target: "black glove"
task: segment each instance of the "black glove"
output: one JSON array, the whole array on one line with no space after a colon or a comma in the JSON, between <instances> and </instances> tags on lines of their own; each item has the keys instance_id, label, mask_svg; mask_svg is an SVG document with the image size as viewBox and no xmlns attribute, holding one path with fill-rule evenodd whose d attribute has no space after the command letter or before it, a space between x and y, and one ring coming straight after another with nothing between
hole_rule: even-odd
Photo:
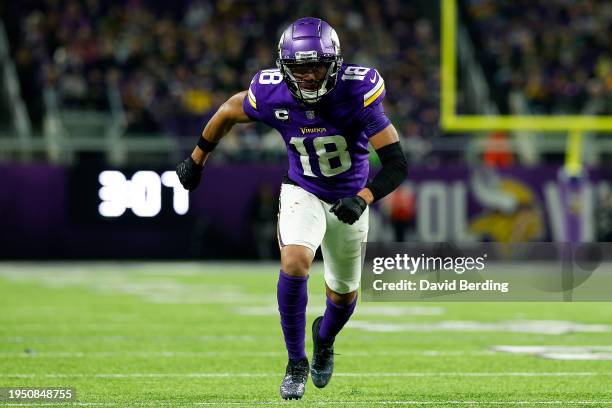
<instances>
[{"instance_id":1,"label":"black glove","mask_svg":"<svg viewBox=\"0 0 612 408\"><path fill-rule=\"evenodd\" d=\"M199 184L201 178L203 166L196 164L190 156L181 162L177 165L176 172L180 182L184 188L190 191L195 190Z\"/></svg>"},{"instance_id":2,"label":"black glove","mask_svg":"<svg viewBox=\"0 0 612 408\"><path fill-rule=\"evenodd\" d=\"M340 199L335 202L330 209L330 212L334 213L338 218L341 221L348 224L352 224L358 220L367 206L366 202L362 197L358 196L349 197Z\"/></svg>"}]
</instances>

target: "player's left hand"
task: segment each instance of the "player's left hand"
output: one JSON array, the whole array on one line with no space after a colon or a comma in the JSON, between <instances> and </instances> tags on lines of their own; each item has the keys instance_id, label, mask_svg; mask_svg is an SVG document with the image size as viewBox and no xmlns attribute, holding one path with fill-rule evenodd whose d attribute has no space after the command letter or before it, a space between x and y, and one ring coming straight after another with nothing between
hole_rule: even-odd
<instances>
[{"instance_id":1,"label":"player's left hand","mask_svg":"<svg viewBox=\"0 0 612 408\"><path fill-rule=\"evenodd\" d=\"M368 205L362 197L356 195L356 196L339 199L333 204L329 211L335 214L338 218L341 221L348 224L353 224L358 220Z\"/></svg>"}]
</instances>

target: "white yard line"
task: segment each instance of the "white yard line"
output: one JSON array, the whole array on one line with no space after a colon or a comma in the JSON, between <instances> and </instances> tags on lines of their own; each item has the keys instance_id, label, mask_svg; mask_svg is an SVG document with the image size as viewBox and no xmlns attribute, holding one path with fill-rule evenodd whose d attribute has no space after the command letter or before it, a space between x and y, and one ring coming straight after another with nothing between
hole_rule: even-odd
<instances>
[{"instance_id":1,"label":"white yard line","mask_svg":"<svg viewBox=\"0 0 612 408\"><path fill-rule=\"evenodd\" d=\"M492 350L496 351L519 354L532 354L552 352L566 352L571 353L576 352L580 353L585 352L612 352L612 345L499 345L497 346L492 346Z\"/></svg>"},{"instance_id":2,"label":"white yard line","mask_svg":"<svg viewBox=\"0 0 612 408\"><path fill-rule=\"evenodd\" d=\"M371 332L387 333L400 332L420 332L418 333L445 331L450 332L482 332L523 333L536 334L559 335L574 333L607 333L612 332L612 325L583 323L559 320L508 320L493 322L469 321L455 320L428 322L387 322L358 320L350 320L346 327Z\"/></svg>"},{"instance_id":3,"label":"white yard line","mask_svg":"<svg viewBox=\"0 0 612 408\"><path fill-rule=\"evenodd\" d=\"M182 340L208 342L223 341L221 342L232 341L258 341L270 339L278 339L278 336L232 335L132 335L110 335L106 336L94 335L59 335L55 336L8 336L0 337L0 343L15 343L38 342L46 343L53 342L79 341L86 340L115 342L141 340L143 339L156 341L169 340L177 341Z\"/></svg>"},{"instance_id":4,"label":"white yard line","mask_svg":"<svg viewBox=\"0 0 612 408\"><path fill-rule=\"evenodd\" d=\"M255 378L264 377L279 377L279 373L218 372L193 372L191 373L112 373L96 374L74 373L67 374L53 373L44 374L26 373L0 373L0 378L222 378L251 377ZM386 377L502 377L579 377L612 376L612 372L369 372L341 373L334 373L334 377L365 377L369 378Z\"/></svg>"},{"instance_id":5,"label":"white yard line","mask_svg":"<svg viewBox=\"0 0 612 408\"><path fill-rule=\"evenodd\" d=\"M194 271L201 274L207 274L212 270L216 272L235 269L242 272L252 270L278 274L279 262L275 261L168 261L156 262L132 260L120 261L112 261L99 260L95 261L83 261L75 262L71 261L63 262L59 261L45 262L22 262L0 261L0 272L18 270L35 271L39 272L50 271L57 271L67 273L73 273L88 274L97 273L101 270L114 270L119 269L123 271L146 274L154 270L156 274L163 273L168 276L173 275L175 270ZM321 269L323 265L321 261L314 261L314 265Z\"/></svg>"},{"instance_id":6,"label":"white yard line","mask_svg":"<svg viewBox=\"0 0 612 408\"><path fill-rule=\"evenodd\" d=\"M480 401L468 400L464 401L460 400L420 401L416 400L410 401L378 401L374 400L358 401L331 400L311 401L305 399L302 403L312 405L328 405L332 406L343 405L354 405L358 404L369 405L469 405L535 405L558 405L563 406L600 404L601 405L611 405L612 401L582 400L573 401L575 400L562 401L558 400L544 401L531 401L527 400L509 401ZM163 401L151 401L149 402L79 402L45 403L14 403L0 404L0 406L110 406L221 406L271 406L292 404L292 402L280 401L235 401L201 402Z\"/></svg>"},{"instance_id":7,"label":"white yard line","mask_svg":"<svg viewBox=\"0 0 612 408\"><path fill-rule=\"evenodd\" d=\"M491 347L493 351L519 355L526 355L549 359L560 360L589 361L612 361L612 346L587 345L583 346L579 345L522 345L515 346L505 345Z\"/></svg>"},{"instance_id":8,"label":"white yard line","mask_svg":"<svg viewBox=\"0 0 612 408\"><path fill-rule=\"evenodd\" d=\"M21 351L19 352L0 352L0 357L13 358L100 358L117 357L148 358L152 357L173 358L238 357L281 357L286 355L286 351L145 351L141 352L137 351L39 351L25 352ZM498 356L496 352L487 350L481 351L476 350L472 351L458 350L460 351L442 350L425 350L423 351L350 351L339 353L339 355L350 357L358 357L389 356L393 357L402 356L415 356L438 357L461 356Z\"/></svg>"}]
</instances>

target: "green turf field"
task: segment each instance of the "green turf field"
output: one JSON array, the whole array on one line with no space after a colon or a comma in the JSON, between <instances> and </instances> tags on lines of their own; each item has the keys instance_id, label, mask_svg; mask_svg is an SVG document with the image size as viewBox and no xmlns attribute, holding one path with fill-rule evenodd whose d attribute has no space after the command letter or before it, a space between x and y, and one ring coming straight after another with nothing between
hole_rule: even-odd
<instances>
[{"instance_id":1,"label":"green turf field","mask_svg":"<svg viewBox=\"0 0 612 408\"><path fill-rule=\"evenodd\" d=\"M309 383L302 401L282 402L277 391L287 362L276 310L277 264L115 263L34 264L0 263L0 387L19 386L46 387L70 386L77 388L78 404L86 406L262 406L268 405L376 407L387 406L457 407L462 406L612 406L612 304L594 303L561 304L557 303L360 303L351 322L336 340L336 369L330 385L321 391ZM324 304L322 271L319 264L310 277L309 326ZM311 340L306 341L310 355Z\"/></svg>"}]
</instances>

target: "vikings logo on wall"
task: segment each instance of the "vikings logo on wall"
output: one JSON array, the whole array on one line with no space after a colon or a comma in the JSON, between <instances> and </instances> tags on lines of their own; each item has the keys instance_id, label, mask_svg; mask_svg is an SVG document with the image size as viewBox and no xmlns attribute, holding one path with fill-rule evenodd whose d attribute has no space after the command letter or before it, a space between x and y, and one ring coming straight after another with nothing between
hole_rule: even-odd
<instances>
[{"instance_id":1,"label":"vikings logo on wall","mask_svg":"<svg viewBox=\"0 0 612 408\"><path fill-rule=\"evenodd\" d=\"M579 188L571 188L572 194L567 194L567 185L557 178L558 167L541 167L536 170L532 169L455 168L451 169L427 170L411 168L411 178L405 183L415 192L416 210L414 216L415 238L427 242L441 242L445 241L470 242L483 241L504 242L527 241L588 242L596 239L596 224L597 198L609 188L609 182L596 174L581 179Z\"/></svg>"},{"instance_id":2,"label":"vikings logo on wall","mask_svg":"<svg viewBox=\"0 0 612 408\"><path fill-rule=\"evenodd\" d=\"M481 240L500 242L504 243L541 240L544 234L544 222L540 205L534 192L526 185L518 180L506 177L502 177L490 168L481 168L474 171L469 179L475 199L482 205L484 211L472 219L469 230Z\"/></svg>"}]
</instances>

